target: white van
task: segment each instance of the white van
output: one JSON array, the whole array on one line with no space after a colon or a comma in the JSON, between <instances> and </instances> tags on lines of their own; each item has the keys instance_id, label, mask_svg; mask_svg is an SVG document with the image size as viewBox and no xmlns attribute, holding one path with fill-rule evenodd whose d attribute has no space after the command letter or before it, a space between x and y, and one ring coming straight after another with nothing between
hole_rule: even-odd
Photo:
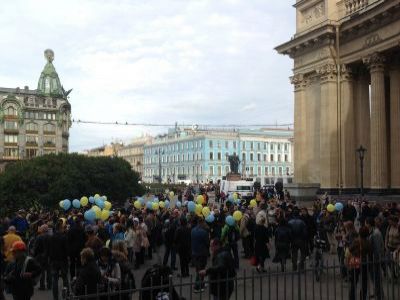
<instances>
[{"instance_id":1,"label":"white van","mask_svg":"<svg viewBox=\"0 0 400 300\"><path fill-rule=\"evenodd\" d=\"M240 194L241 198L244 199L251 199L253 196L253 185L254 185L252 181L241 180L237 181L232 181L222 180L221 182L221 186L220 190L226 195L235 193Z\"/></svg>"}]
</instances>

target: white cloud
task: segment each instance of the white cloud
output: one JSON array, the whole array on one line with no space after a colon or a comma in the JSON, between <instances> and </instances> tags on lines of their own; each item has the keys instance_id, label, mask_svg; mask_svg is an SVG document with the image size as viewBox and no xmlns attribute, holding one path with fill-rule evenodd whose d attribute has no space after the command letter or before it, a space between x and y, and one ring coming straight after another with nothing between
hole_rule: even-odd
<instances>
[{"instance_id":1,"label":"white cloud","mask_svg":"<svg viewBox=\"0 0 400 300\"><path fill-rule=\"evenodd\" d=\"M105 121L134 121L172 124L176 121L192 124L217 123L249 123L256 118L258 123L271 123L267 116L273 114L274 120L284 123L293 121L292 88L288 81L291 71L291 60L274 52L273 47L289 39L294 30L295 12L287 1L243 0L153 0L149 1L135 0L68 0L16 0L3 2L1 8L0 32L3 42L0 52L3 61L0 70L0 86L12 87L28 85L34 89L44 64L43 49L51 47L55 52L55 66L65 88L74 88L70 98L74 118ZM145 132L165 131L166 128L99 126L74 124L71 130L70 144L72 150L79 150L100 145L116 138L127 139Z\"/></svg>"}]
</instances>

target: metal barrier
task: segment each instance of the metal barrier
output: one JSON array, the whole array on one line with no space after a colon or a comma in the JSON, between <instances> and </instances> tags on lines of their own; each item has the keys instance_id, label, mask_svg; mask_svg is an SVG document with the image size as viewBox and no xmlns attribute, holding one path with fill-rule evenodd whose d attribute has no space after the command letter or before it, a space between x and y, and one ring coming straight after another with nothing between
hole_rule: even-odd
<instances>
[{"instance_id":1,"label":"metal barrier","mask_svg":"<svg viewBox=\"0 0 400 300\"><path fill-rule=\"evenodd\" d=\"M240 271L235 278L225 278L214 281L204 280L204 288L195 294L195 282L194 275L184 279L170 276L160 281L166 283L158 286L143 287L134 289L103 292L99 290L96 294L76 296L65 292L63 298L67 300L88 299L113 300L123 300L127 299L150 300L207 299L229 300L227 299L242 300L267 300L277 299L290 300L316 299L320 300L353 299L366 299L371 298L375 299L396 300L400 299L399 265L391 261L369 262L362 265L358 271L347 271L347 279L342 278L343 265L338 264L335 260L322 266L322 275L317 282L315 274L315 268L309 267L304 270L281 272L279 267L275 269L269 268L263 273ZM229 297L213 297L210 287L215 286L224 287L228 289L231 282L232 291ZM350 296L351 285L355 286L354 293ZM379 297L379 286L381 291L381 297Z\"/></svg>"}]
</instances>

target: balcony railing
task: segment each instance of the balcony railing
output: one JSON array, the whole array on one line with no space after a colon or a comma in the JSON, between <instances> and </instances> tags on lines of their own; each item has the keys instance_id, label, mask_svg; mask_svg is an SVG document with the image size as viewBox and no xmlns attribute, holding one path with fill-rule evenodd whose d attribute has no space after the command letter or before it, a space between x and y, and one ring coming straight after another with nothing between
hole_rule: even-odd
<instances>
[{"instance_id":1,"label":"balcony railing","mask_svg":"<svg viewBox=\"0 0 400 300\"><path fill-rule=\"evenodd\" d=\"M369 0L347 0L345 1L346 15L347 15L351 14L361 9L366 7L368 4Z\"/></svg>"}]
</instances>

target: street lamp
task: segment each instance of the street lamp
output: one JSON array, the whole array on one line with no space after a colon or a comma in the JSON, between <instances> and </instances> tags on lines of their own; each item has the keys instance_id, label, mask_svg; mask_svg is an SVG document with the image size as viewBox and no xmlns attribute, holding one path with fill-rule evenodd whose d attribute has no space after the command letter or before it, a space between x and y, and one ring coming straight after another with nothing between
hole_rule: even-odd
<instances>
[{"instance_id":1,"label":"street lamp","mask_svg":"<svg viewBox=\"0 0 400 300\"><path fill-rule=\"evenodd\" d=\"M360 161L360 172L361 184L360 191L362 198L364 195L363 176L364 166L363 161L364 163L364 154L368 150L361 145L360 145L358 149L356 151L358 154Z\"/></svg>"},{"instance_id":2,"label":"street lamp","mask_svg":"<svg viewBox=\"0 0 400 300\"><path fill-rule=\"evenodd\" d=\"M160 150L162 149L160 147L157 152L157 149L155 153L158 154L159 160L159 177L158 179L160 184L162 183L161 170L162 169L161 162L161 155L165 154L163 153L165 152Z\"/></svg>"}]
</instances>

